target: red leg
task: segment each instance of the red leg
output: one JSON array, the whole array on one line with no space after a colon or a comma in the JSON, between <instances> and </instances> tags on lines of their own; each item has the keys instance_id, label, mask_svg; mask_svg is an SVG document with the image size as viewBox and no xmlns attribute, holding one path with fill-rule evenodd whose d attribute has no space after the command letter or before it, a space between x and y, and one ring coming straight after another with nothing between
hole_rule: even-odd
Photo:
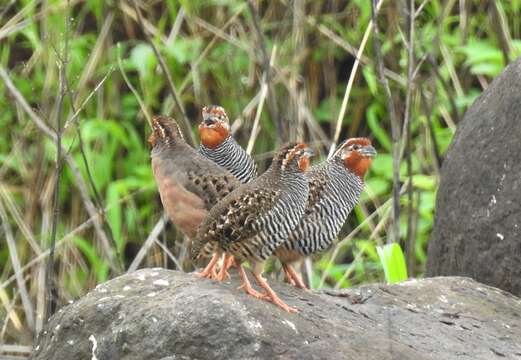
<instances>
[{"instance_id":1,"label":"red leg","mask_svg":"<svg viewBox=\"0 0 521 360\"><path fill-rule=\"evenodd\" d=\"M286 265L283 264L283 270L285 274L285 278L286 282L287 282L293 286L297 286L294 280L291 276L291 275L288 270L286 266Z\"/></svg>"},{"instance_id":2,"label":"red leg","mask_svg":"<svg viewBox=\"0 0 521 360\"><path fill-rule=\"evenodd\" d=\"M206 278L211 279L215 279L217 276L215 269L218 260L220 256L221 255L217 253L218 252L214 253L210 261L203 271L199 273L195 273L197 276Z\"/></svg>"},{"instance_id":3,"label":"red leg","mask_svg":"<svg viewBox=\"0 0 521 360\"><path fill-rule=\"evenodd\" d=\"M287 278L288 278L290 283L295 287L307 290L308 289L302 279L294 269L288 264L283 264L283 268Z\"/></svg>"},{"instance_id":4,"label":"red leg","mask_svg":"<svg viewBox=\"0 0 521 360\"><path fill-rule=\"evenodd\" d=\"M242 281L242 285L238 288L244 290L246 294L247 294L259 299L265 299L266 295L261 293L257 291L252 287L250 282L242 265L235 261L235 265L237 268Z\"/></svg>"},{"instance_id":5,"label":"red leg","mask_svg":"<svg viewBox=\"0 0 521 360\"><path fill-rule=\"evenodd\" d=\"M286 304L280 299L269 285L267 281L261 275L254 272L253 274L258 284L264 289L265 289L267 296L266 300L273 303L289 313L294 313L298 312L298 309L294 308L291 307Z\"/></svg>"},{"instance_id":6,"label":"red leg","mask_svg":"<svg viewBox=\"0 0 521 360\"><path fill-rule=\"evenodd\" d=\"M232 255L226 254L225 253L222 266L218 274L217 275L216 280L221 281L222 281L230 277L229 273L228 272L229 268L234 264L234 259Z\"/></svg>"}]
</instances>

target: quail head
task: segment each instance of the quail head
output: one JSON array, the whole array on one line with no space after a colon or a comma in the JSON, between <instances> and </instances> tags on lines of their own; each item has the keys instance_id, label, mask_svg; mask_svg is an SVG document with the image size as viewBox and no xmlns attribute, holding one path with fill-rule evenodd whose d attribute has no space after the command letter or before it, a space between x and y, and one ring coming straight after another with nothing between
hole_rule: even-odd
<instances>
[{"instance_id":1,"label":"quail head","mask_svg":"<svg viewBox=\"0 0 521 360\"><path fill-rule=\"evenodd\" d=\"M199 152L209 159L231 172L239 181L246 183L257 177L257 170L255 162L253 160L231 135L228 116L223 108L217 105L210 105L202 108L202 121L199 126L199 133L201 141Z\"/></svg>"}]
</instances>

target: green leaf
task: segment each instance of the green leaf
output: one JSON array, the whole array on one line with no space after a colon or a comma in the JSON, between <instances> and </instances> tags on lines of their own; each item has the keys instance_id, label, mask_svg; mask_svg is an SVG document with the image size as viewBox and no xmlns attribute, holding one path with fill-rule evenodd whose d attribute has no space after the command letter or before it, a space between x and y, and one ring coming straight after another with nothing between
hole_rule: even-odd
<instances>
[{"instance_id":1,"label":"green leaf","mask_svg":"<svg viewBox=\"0 0 521 360\"><path fill-rule=\"evenodd\" d=\"M384 270L386 281L390 284L402 281L407 280L407 269L404 255L401 248L399 244L395 243L391 243L383 246L383 247L378 246L377 250L382 266Z\"/></svg>"},{"instance_id":2,"label":"green leaf","mask_svg":"<svg viewBox=\"0 0 521 360\"><path fill-rule=\"evenodd\" d=\"M502 64L496 63L482 63L474 65L471 68L471 72L476 75L485 75L493 77L498 75L502 71L504 67Z\"/></svg>"},{"instance_id":3,"label":"green leaf","mask_svg":"<svg viewBox=\"0 0 521 360\"><path fill-rule=\"evenodd\" d=\"M393 164L392 155L387 153L379 153L375 158L374 156L371 167L371 172L379 176L386 179L392 180L393 174L392 176Z\"/></svg>"},{"instance_id":4,"label":"green leaf","mask_svg":"<svg viewBox=\"0 0 521 360\"><path fill-rule=\"evenodd\" d=\"M436 178L434 175L430 175L416 174L418 175L413 175L412 180L413 186L416 188L423 190L433 190L435 189L437 184Z\"/></svg>"},{"instance_id":5,"label":"green leaf","mask_svg":"<svg viewBox=\"0 0 521 360\"><path fill-rule=\"evenodd\" d=\"M380 124L378 117L378 113L380 110L380 105L374 103L368 107L366 114L367 119L367 123L370 128L372 133L381 145L383 147L390 152L391 150L391 141L386 131Z\"/></svg>"},{"instance_id":6,"label":"green leaf","mask_svg":"<svg viewBox=\"0 0 521 360\"><path fill-rule=\"evenodd\" d=\"M370 199L369 194L372 197L376 197L385 195L389 191L390 187L390 182L384 179L375 177L371 178L365 180L365 190L361 196L361 201L366 201Z\"/></svg>"},{"instance_id":7,"label":"green leaf","mask_svg":"<svg viewBox=\"0 0 521 360\"><path fill-rule=\"evenodd\" d=\"M336 121L334 111L338 111L339 106L340 102L336 99L332 99L331 97L328 97L319 103L321 104L315 109L314 114L316 118L319 122L331 122ZM343 118L343 124L346 120L346 117Z\"/></svg>"},{"instance_id":8,"label":"green leaf","mask_svg":"<svg viewBox=\"0 0 521 360\"><path fill-rule=\"evenodd\" d=\"M120 200L120 196L118 186L118 182L113 182L115 183L110 184L107 191L107 197L106 204L108 208L107 213L107 218L110 224L113 234L115 240L118 245L118 248L121 248L122 242L121 234L122 224L122 212Z\"/></svg>"},{"instance_id":9,"label":"green leaf","mask_svg":"<svg viewBox=\"0 0 521 360\"><path fill-rule=\"evenodd\" d=\"M471 40L468 44L462 47L461 49L467 58L465 63L473 65L486 62L491 63L502 63L503 60L501 50L492 44L486 41L478 40Z\"/></svg>"},{"instance_id":10,"label":"green leaf","mask_svg":"<svg viewBox=\"0 0 521 360\"><path fill-rule=\"evenodd\" d=\"M169 43L166 48L167 53L172 57L179 63L183 64L195 59L200 53L200 49L202 45L202 40L199 38L187 38L189 39L182 38L178 38L175 42Z\"/></svg>"},{"instance_id":11,"label":"green leaf","mask_svg":"<svg viewBox=\"0 0 521 360\"><path fill-rule=\"evenodd\" d=\"M138 71L142 78L147 78L151 73L157 62L156 58L154 54L153 50L150 45L146 44L139 44L131 50L130 59L131 62Z\"/></svg>"},{"instance_id":12,"label":"green leaf","mask_svg":"<svg viewBox=\"0 0 521 360\"><path fill-rule=\"evenodd\" d=\"M504 67L503 56L501 50L490 42L479 40L471 40L469 43L461 48L462 52L466 55L466 59L465 64L469 66L473 74L479 75L496 76L502 71Z\"/></svg>"},{"instance_id":13,"label":"green leaf","mask_svg":"<svg viewBox=\"0 0 521 360\"><path fill-rule=\"evenodd\" d=\"M359 251L363 253L372 261L378 260L377 250L376 249L374 242L367 240L356 240L355 243L356 247L360 250Z\"/></svg>"},{"instance_id":14,"label":"green leaf","mask_svg":"<svg viewBox=\"0 0 521 360\"><path fill-rule=\"evenodd\" d=\"M79 248L89 263L91 270L95 273L97 282L99 283L104 282L108 279L109 265L107 261L99 258L96 251L95 247L91 243L80 237L75 237L73 241L75 245Z\"/></svg>"},{"instance_id":15,"label":"green leaf","mask_svg":"<svg viewBox=\"0 0 521 360\"><path fill-rule=\"evenodd\" d=\"M368 66L367 66L363 68L362 72L367 84L368 88L372 95L376 96L378 91L378 87L377 80L376 76L372 68Z\"/></svg>"}]
</instances>

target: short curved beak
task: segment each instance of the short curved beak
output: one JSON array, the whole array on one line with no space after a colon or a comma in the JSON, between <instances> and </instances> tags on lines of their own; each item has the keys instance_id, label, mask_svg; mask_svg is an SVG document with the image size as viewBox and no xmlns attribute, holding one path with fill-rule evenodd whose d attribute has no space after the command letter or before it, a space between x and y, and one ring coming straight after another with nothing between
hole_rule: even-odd
<instances>
[{"instance_id":1,"label":"short curved beak","mask_svg":"<svg viewBox=\"0 0 521 360\"><path fill-rule=\"evenodd\" d=\"M368 146L364 146L360 151L361 154L367 157L374 157L378 154L377 153L374 147L370 145L366 145Z\"/></svg>"},{"instance_id":2,"label":"short curved beak","mask_svg":"<svg viewBox=\"0 0 521 360\"><path fill-rule=\"evenodd\" d=\"M214 118L212 117L207 117L203 119L203 123L204 125L209 127L210 126L214 125L216 122Z\"/></svg>"},{"instance_id":3,"label":"short curved beak","mask_svg":"<svg viewBox=\"0 0 521 360\"><path fill-rule=\"evenodd\" d=\"M315 154L316 153L312 150L314 149L308 148L307 148L304 153L309 157L313 157Z\"/></svg>"}]
</instances>

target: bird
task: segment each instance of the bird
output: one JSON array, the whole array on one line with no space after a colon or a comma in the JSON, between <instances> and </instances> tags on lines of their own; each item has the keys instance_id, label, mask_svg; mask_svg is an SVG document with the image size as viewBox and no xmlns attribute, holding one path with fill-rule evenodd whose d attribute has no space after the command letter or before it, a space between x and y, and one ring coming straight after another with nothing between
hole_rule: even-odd
<instances>
[{"instance_id":1,"label":"bird","mask_svg":"<svg viewBox=\"0 0 521 360\"><path fill-rule=\"evenodd\" d=\"M199 152L206 157L229 171L242 183L247 183L257 177L257 168L255 163L251 156L240 146L230 133L229 119L223 107L216 105L209 105L202 108L202 120L198 128L201 142L199 148Z\"/></svg>"},{"instance_id":2,"label":"bird","mask_svg":"<svg viewBox=\"0 0 521 360\"><path fill-rule=\"evenodd\" d=\"M243 183L247 183L257 177L257 167L252 157L239 145L230 132L229 118L223 107L216 105L209 105L202 108L202 120L198 127L201 142L198 149L201 154L232 173L237 179ZM233 264L233 257L225 254L221 269L216 279L221 280L226 277L227 271Z\"/></svg>"},{"instance_id":3,"label":"bird","mask_svg":"<svg viewBox=\"0 0 521 360\"><path fill-rule=\"evenodd\" d=\"M307 289L302 280L290 264L301 260L307 256L325 250L331 246L352 209L359 201L361 193L364 187L364 177L371 165L373 157L377 154L369 138L350 138L342 143L329 159L312 167L306 174L309 180L309 192L306 210L299 223L280 247L276 249L274 255L281 261L286 277L290 283L299 288Z\"/></svg>"},{"instance_id":4,"label":"bird","mask_svg":"<svg viewBox=\"0 0 521 360\"><path fill-rule=\"evenodd\" d=\"M215 243L219 250L232 255L242 281L241 287L249 295L272 302L286 311L291 312L298 311L283 302L276 294L262 275L264 263L283 242L298 223L305 210L309 188L305 172L309 166L311 150L305 143L289 143L281 148L274 157L268 170L252 181L239 187L214 206L199 228L191 250L192 260L197 260L209 243ZM249 261L252 268L252 272L257 284L265 290L264 294L258 292L252 287L242 266L243 261Z\"/></svg>"},{"instance_id":5,"label":"bird","mask_svg":"<svg viewBox=\"0 0 521 360\"><path fill-rule=\"evenodd\" d=\"M216 203L241 185L240 181L235 178L231 173L200 154L185 141L178 125L175 120L164 116L157 116L152 119L152 132L148 140L152 147L151 154L151 164L163 206L170 220L187 236L191 239L195 237L199 226L209 211ZM216 278L215 267L220 255L214 254L208 265L199 275L211 278ZM213 249L207 249L210 254Z\"/></svg>"}]
</instances>

